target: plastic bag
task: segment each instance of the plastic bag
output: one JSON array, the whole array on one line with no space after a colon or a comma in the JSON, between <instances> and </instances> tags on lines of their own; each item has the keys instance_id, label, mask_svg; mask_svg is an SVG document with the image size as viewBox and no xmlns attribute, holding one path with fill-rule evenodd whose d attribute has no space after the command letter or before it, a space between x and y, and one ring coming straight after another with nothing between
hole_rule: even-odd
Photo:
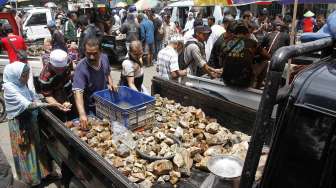
<instances>
[{"instance_id":1,"label":"plastic bag","mask_svg":"<svg viewBox=\"0 0 336 188\"><path fill-rule=\"evenodd\" d=\"M117 144L119 141L124 144L131 149L135 149L136 145L136 142L133 137L133 133L124 126L119 123L120 122L113 121L111 125L113 126L111 128L113 133L112 136L112 142L115 144Z\"/></svg>"}]
</instances>

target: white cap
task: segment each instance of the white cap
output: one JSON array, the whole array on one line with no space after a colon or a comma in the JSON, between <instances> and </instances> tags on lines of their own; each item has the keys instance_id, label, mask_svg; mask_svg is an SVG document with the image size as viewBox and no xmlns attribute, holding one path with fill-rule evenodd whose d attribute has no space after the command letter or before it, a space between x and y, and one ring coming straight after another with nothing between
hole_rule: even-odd
<instances>
[{"instance_id":1,"label":"white cap","mask_svg":"<svg viewBox=\"0 0 336 188\"><path fill-rule=\"evenodd\" d=\"M184 40L184 39L182 35L174 35L169 38L169 42L175 43L176 42L182 42L183 44Z\"/></svg>"},{"instance_id":2,"label":"white cap","mask_svg":"<svg viewBox=\"0 0 336 188\"><path fill-rule=\"evenodd\" d=\"M51 65L52 65L57 68L59 68L67 66L68 62L68 55L65 51L58 49L54 50L50 53L50 61Z\"/></svg>"}]
</instances>

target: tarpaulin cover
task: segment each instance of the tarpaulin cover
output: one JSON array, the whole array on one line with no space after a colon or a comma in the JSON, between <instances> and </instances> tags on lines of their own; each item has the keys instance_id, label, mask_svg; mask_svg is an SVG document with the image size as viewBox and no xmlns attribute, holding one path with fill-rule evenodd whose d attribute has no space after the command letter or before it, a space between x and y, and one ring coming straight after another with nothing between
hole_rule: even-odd
<instances>
[{"instance_id":1,"label":"tarpaulin cover","mask_svg":"<svg viewBox=\"0 0 336 188\"><path fill-rule=\"evenodd\" d=\"M314 4L323 4L332 3L336 3L336 0L298 0L298 3L301 4L309 3ZM285 4L294 4L295 1L293 0L280 0L280 3Z\"/></svg>"},{"instance_id":2,"label":"tarpaulin cover","mask_svg":"<svg viewBox=\"0 0 336 188\"><path fill-rule=\"evenodd\" d=\"M5 4L9 1L7 0L0 0L0 6L6 5Z\"/></svg>"},{"instance_id":3,"label":"tarpaulin cover","mask_svg":"<svg viewBox=\"0 0 336 188\"><path fill-rule=\"evenodd\" d=\"M275 1L277 0L233 0L234 5L242 5L246 4L261 3L266 3Z\"/></svg>"},{"instance_id":4,"label":"tarpaulin cover","mask_svg":"<svg viewBox=\"0 0 336 188\"><path fill-rule=\"evenodd\" d=\"M216 5L233 5L233 0L194 0L195 5L197 6L201 6Z\"/></svg>"}]
</instances>

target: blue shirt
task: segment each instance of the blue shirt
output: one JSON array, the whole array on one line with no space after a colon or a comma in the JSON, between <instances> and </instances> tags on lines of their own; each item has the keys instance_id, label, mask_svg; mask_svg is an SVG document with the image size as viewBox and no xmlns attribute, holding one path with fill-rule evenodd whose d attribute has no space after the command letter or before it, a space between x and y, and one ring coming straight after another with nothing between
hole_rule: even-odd
<instances>
[{"instance_id":1,"label":"blue shirt","mask_svg":"<svg viewBox=\"0 0 336 188\"><path fill-rule=\"evenodd\" d=\"M154 42L154 25L152 21L148 19L144 18L140 24L140 40L143 42L147 44L153 44Z\"/></svg>"},{"instance_id":2,"label":"blue shirt","mask_svg":"<svg viewBox=\"0 0 336 188\"><path fill-rule=\"evenodd\" d=\"M91 111L94 111L94 101L92 97L92 94L97 91L101 91L102 90L107 89L108 79L107 79L110 73L110 67L107 55L103 54L102 54L100 58L100 62L101 64L99 68L100 69L96 69L91 66L90 65L87 59L87 58L82 59L77 66L75 70L73 82L73 91L80 90L84 92L84 97L85 109L88 114L90 110Z\"/></svg>"}]
</instances>

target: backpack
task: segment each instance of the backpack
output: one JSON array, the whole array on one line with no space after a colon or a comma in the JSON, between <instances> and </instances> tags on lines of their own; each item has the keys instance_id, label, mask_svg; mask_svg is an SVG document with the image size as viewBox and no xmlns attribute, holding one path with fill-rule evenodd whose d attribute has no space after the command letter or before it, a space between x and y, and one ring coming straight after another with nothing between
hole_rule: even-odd
<instances>
[{"instance_id":1,"label":"backpack","mask_svg":"<svg viewBox=\"0 0 336 188\"><path fill-rule=\"evenodd\" d=\"M254 56L246 45L250 41L242 39L238 39L230 44L230 40L227 45L224 49L223 55L221 55L223 63L223 72L222 77L225 84L230 86L241 87L245 88L250 86L252 84L254 75L252 67L254 60Z\"/></svg>"},{"instance_id":2,"label":"backpack","mask_svg":"<svg viewBox=\"0 0 336 188\"><path fill-rule=\"evenodd\" d=\"M187 47L191 44L196 44L202 52L201 48L202 49L203 48L200 44L195 41L188 41L185 45L185 46L182 51L179 55L178 58L178 62L180 70L184 70L184 69L188 68L188 66L192 63L190 62L185 62L184 54ZM198 67L196 71L196 76L202 76L204 74L202 69Z\"/></svg>"}]
</instances>

